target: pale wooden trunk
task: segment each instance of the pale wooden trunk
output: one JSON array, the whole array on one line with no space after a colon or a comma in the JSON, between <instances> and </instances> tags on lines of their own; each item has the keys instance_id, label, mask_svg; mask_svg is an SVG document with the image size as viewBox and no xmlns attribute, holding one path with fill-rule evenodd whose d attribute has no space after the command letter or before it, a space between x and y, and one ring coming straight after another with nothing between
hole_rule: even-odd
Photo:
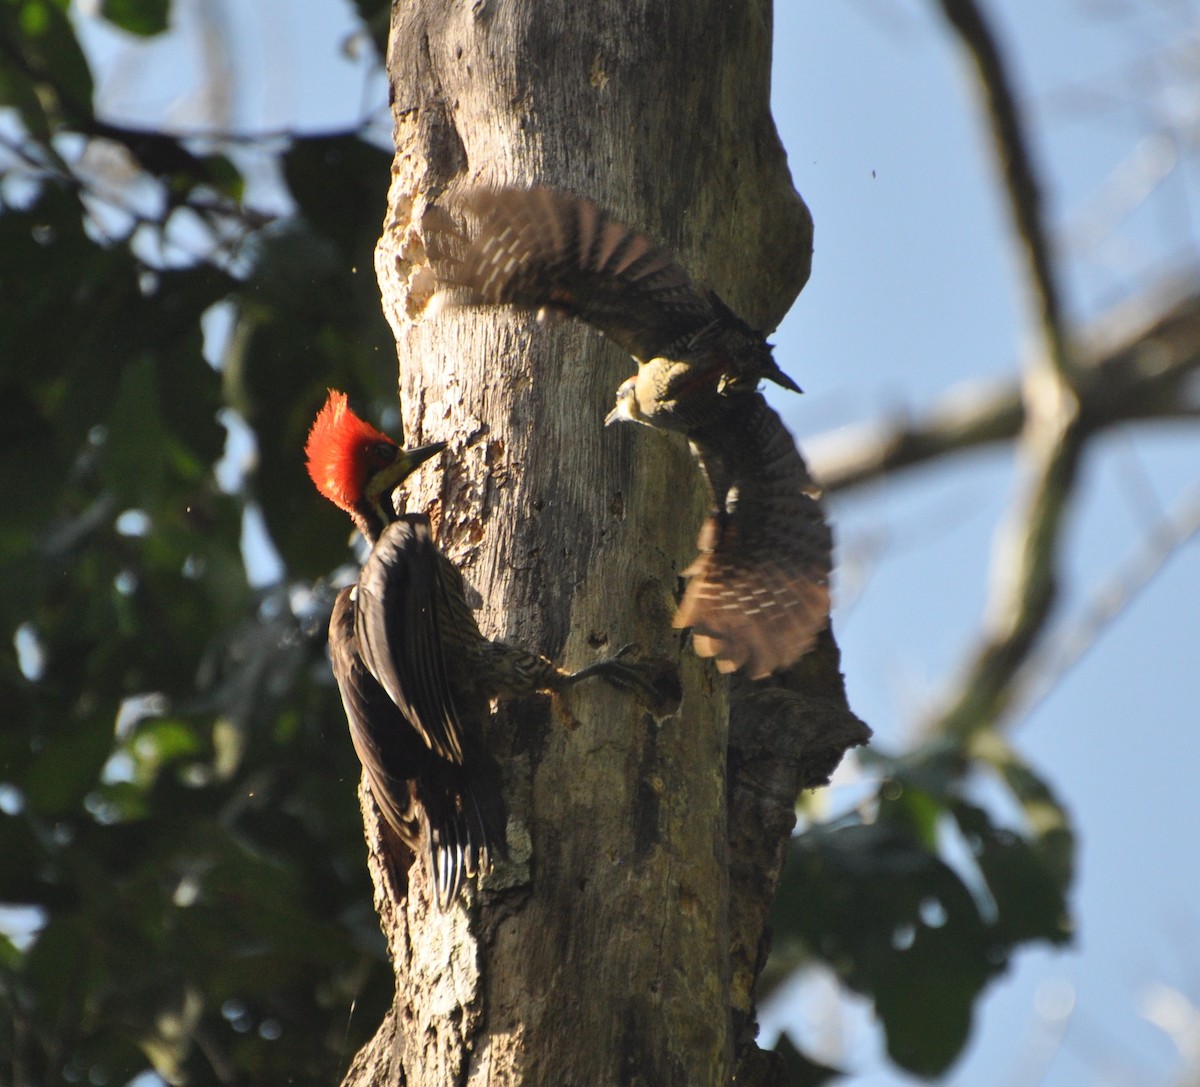
<instances>
[{"instance_id":1,"label":"pale wooden trunk","mask_svg":"<svg viewBox=\"0 0 1200 1087\"><path fill-rule=\"evenodd\" d=\"M448 203L469 185L542 182L591 196L675 248L694 275L720 290L751 322L776 324L808 276L812 223L792 184L768 109L771 15L767 0L476 0L415 0L394 5L389 57L397 148L386 224L376 257L384 304L396 333L407 441L449 440L444 479L427 470L409 508L432 508L441 542L480 597L483 630L579 667L630 642L679 661L685 694L680 714L657 723L629 698L592 681L553 703L525 702L502 711L491 740L505 763L512 857L484 883L482 907L431 913L419 864L407 905L398 910L374 863L378 904L398 975L396 1006L347 1076L352 1084L689 1085L725 1085L733 1072L760 940L798 781L820 780L854 736L822 741L821 753L770 771L772 717L750 713L757 781L778 770L785 780L733 789L750 797L746 811L730 810L740 841L752 839L769 806L775 823L735 865L733 925L726 817L727 684L670 627L679 571L690 561L704 501L702 481L682 440L638 427L601 425L631 360L580 325L543 328L527 317L494 311L423 316L431 285L421 235L426 202ZM844 707L835 667L814 690ZM857 727L845 716L832 722L831 735Z\"/></svg>"}]
</instances>

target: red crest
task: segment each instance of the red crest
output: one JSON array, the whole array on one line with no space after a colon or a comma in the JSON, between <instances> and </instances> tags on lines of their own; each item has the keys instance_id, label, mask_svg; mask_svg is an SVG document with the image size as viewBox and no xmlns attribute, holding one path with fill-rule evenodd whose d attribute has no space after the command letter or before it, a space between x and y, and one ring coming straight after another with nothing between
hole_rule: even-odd
<instances>
[{"instance_id":1,"label":"red crest","mask_svg":"<svg viewBox=\"0 0 1200 1087\"><path fill-rule=\"evenodd\" d=\"M349 407L346 394L330 389L327 401L318 414L312 426L306 443L307 469L319 492L342 509L352 513L362 497L365 484L371 472L379 467L379 443L384 443L394 451L398 448L392 440L356 415Z\"/></svg>"}]
</instances>

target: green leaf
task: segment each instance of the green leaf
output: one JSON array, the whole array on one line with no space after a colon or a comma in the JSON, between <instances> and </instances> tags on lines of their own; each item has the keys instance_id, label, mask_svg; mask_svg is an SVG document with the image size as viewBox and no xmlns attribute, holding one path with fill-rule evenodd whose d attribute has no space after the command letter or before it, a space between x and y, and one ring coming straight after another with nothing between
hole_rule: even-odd
<instances>
[{"instance_id":1,"label":"green leaf","mask_svg":"<svg viewBox=\"0 0 1200 1087\"><path fill-rule=\"evenodd\" d=\"M153 1030L142 1039L142 1048L160 1076L169 1083L184 1083L187 1079L183 1064L192 1047L193 1036L204 1009L203 997L196 989L188 987L172 1005L164 1009L156 1018Z\"/></svg>"},{"instance_id":2,"label":"green leaf","mask_svg":"<svg viewBox=\"0 0 1200 1087\"><path fill-rule=\"evenodd\" d=\"M244 195L245 183L243 176L231 159L224 155L213 154L204 156L202 160L205 170L205 180L221 192L240 203Z\"/></svg>"},{"instance_id":3,"label":"green leaf","mask_svg":"<svg viewBox=\"0 0 1200 1087\"><path fill-rule=\"evenodd\" d=\"M158 719L144 722L138 726L130 744L137 761L149 769L155 770L177 759L192 756L201 751L203 745L191 724L183 719Z\"/></svg>"},{"instance_id":4,"label":"green leaf","mask_svg":"<svg viewBox=\"0 0 1200 1087\"><path fill-rule=\"evenodd\" d=\"M166 472L166 456L169 437L161 420L153 362L148 358L142 358L127 366L121 377L116 401L109 418L103 458L104 478L108 488L116 496L120 508L152 506L158 499Z\"/></svg>"},{"instance_id":5,"label":"green leaf","mask_svg":"<svg viewBox=\"0 0 1200 1087\"><path fill-rule=\"evenodd\" d=\"M63 115L63 119L74 125L85 125L93 116L92 100L93 86L90 68L63 5L47 0L19 0L5 5L0 33L11 40L17 55L16 63L38 87L41 95L54 98Z\"/></svg>"},{"instance_id":6,"label":"green leaf","mask_svg":"<svg viewBox=\"0 0 1200 1087\"><path fill-rule=\"evenodd\" d=\"M165 31L169 23L169 0L104 0L101 6L101 14L104 19L129 33L144 37L154 36Z\"/></svg>"},{"instance_id":7,"label":"green leaf","mask_svg":"<svg viewBox=\"0 0 1200 1087\"><path fill-rule=\"evenodd\" d=\"M87 793L97 785L101 772L113 748L113 722L116 715L96 712L78 721L62 721L45 742L26 774L23 785L28 806L35 811L48 814L64 814L78 807Z\"/></svg>"},{"instance_id":8,"label":"green leaf","mask_svg":"<svg viewBox=\"0 0 1200 1087\"><path fill-rule=\"evenodd\" d=\"M0 65L0 104L16 108L26 131L44 145L51 135L51 126L43 103L38 95L36 86L32 78L14 65ZM36 155L37 147L26 148L32 157ZM0 16L0 33L3 33L4 22Z\"/></svg>"},{"instance_id":9,"label":"green leaf","mask_svg":"<svg viewBox=\"0 0 1200 1087\"><path fill-rule=\"evenodd\" d=\"M69 896L64 896L64 889L50 878L47 862L47 850L36 834L30 820L22 815L12 816L0 814L0 902L29 905L62 905Z\"/></svg>"},{"instance_id":10,"label":"green leaf","mask_svg":"<svg viewBox=\"0 0 1200 1087\"><path fill-rule=\"evenodd\" d=\"M998 772L1022 808L1035 848L1046 865L1050 867L1061 891L1065 894L1074 877L1075 845L1074 833L1069 815L1048 784L997 733L983 733L974 740L972 753Z\"/></svg>"},{"instance_id":11,"label":"green leaf","mask_svg":"<svg viewBox=\"0 0 1200 1087\"><path fill-rule=\"evenodd\" d=\"M867 757L886 774L880 785L874 823L854 817L835 827L811 829L793 841L772 923L781 958L794 964L801 948L829 962L847 986L872 998L893 1060L908 1071L925 1076L941 1074L955 1059L969 1036L974 1004L985 985L1005 967L1015 948L1036 939L1062 945L1073 932L1066 899L1071 877L1074 843L1069 820L1049 788L998 736L974 737L970 750L938 742L897 760L877 752ZM1026 817L1020 832L998 824L987 810L964 798L980 776L994 773ZM953 869L941 852L955 829L970 854L953 853Z\"/></svg>"},{"instance_id":12,"label":"green leaf","mask_svg":"<svg viewBox=\"0 0 1200 1087\"><path fill-rule=\"evenodd\" d=\"M101 822L107 824L132 821L145 818L152 814L144 791L135 783L122 781L102 784L86 797L88 810Z\"/></svg>"},{"instance_id":13,"label":"green leaf","mask_svg":"<svg viewBox=\"0 0 1200 1087\"><path fill-rule=\"evenodd\" d=\"M6 497L4 523L0 533L6 539L0 545L0 557L14 556L32 551L33 534L45 524L49 507L62 488L63 460L54 455L54 431L41 408L17 381L0 381L0 484Z\"/></svg>"},{"instance_id":14,"label":"green leaf","mask_svg":"<svg viewBox=\"0 0 1200 1087\"><path fill-rule=\"evenodd\" d=\"M942 805L937 794L929 792L915 783L919 778L914 775L907 779L893 778L881 783L879 823L905 828L931 849L935 847L938 820L942 812Z\"/></svg>"},{"instance_id":15,"label":"green leaf","mask_svg":"<svg viewBox=\"0 0 1200 1087\"><path fill-rule=\"evenodd\" d=\"M366 31L370 36L380 57L386 54L391 8L390 0L352 0Z\"/></svg>"},{"instance_id":16,"label":"green leaf","mask_svg":"<svg viewBox=\"0 0 1200 1087\"><path fill-rule=\"evenodd\" d=\"M71 911L49 921L25 956L21 979L34 992L41 1012L51 1021L79 1022L82 1018L82 1006L91 978L92 948L84 923L77 913Z\"/></svg>"},{"instance_id":17,"label":"green leaf","mask_svg":"<svg viewBox=\"0 0 1200 1087\"><path fill-rule=\"evenodd\" d=\"M1040 939L1057 945L1069 942L1073 931L1062 886L1055 871L1035 845L1010 830L993 827L985 811L964 803L953 806L953 814L972 852L996 907L996 929L1009 945Z\"/></svg>"},{"instance_id":18,"label":"green leaf","mask_svg":"<svg viewBox=\"0 0 1200 1087\"><path fill-rule=\"evenodd\" d=\"M969 1035L974 1000L1004 960L995 954L995 939L960 877L908 830L877 824L811 830L793 840L781 901L798 903L786 919L776 916L772 925L798 934L812 951L828 962L851 988L873 998L893 1061L917 1075L936 1075L946 1070L959 1054Z\"/></svg>"},{"instance_id":19,"label":"green leaf","mask_svg":"<svg viewBox=\"0 0 1200 1087\"><path fill-rule=\"evenodd\" d=\"M16 969L23 957L14 942L6 935L0 932L0 971L12 971Z\"/></svg>"}]
</instances>

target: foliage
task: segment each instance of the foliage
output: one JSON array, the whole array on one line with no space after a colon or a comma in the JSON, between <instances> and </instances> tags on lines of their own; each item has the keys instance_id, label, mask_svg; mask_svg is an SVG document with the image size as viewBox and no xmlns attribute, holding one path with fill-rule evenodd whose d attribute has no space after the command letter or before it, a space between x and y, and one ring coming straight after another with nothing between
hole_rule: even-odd
<instances>
[{"instance_id":1,"label":"foliage","mask_svg":"<svg viewBox=\"0 0 1200 1087\"><path fill-rule=\"evenodd\" d=\"M322 521L319 532L293 531L317 513L298 455L307 420L330 383L379 394L387 387L391 344L370 276L344 277L344 267L369 268L388 157L353 134L293 140L281 157L296 213L273 223L241 202L241 179L224 154L167 133L133 133L92 114L92 78L62 4L27 0L0 7L0 84L8 165L0 193L0 475L7 495L0 539L6 591L0 598L6 640L0 673L0 902L22 909L37 935L0 942L0 1080L11 1083L124 1082L151 1065L172 1083L332 1081L386 1007L391 987L369 889L354 793L358 775L322 650L329 593L295 580L260 592L249 586L240 548L244 517L258 495L293 578L325 572L345 556L345 525ZM226 445L220 414L233 408L254 419L259 438L257 467L227 492L215 475ZM108 3L105 17L139 35L164 29L166 3ZM234 317L221 370L205 361L205 327L223 312ZM170 245L185 216L197 257ZM339 178L357 178L362 198L347 206ZM94 159L101 151L121 166L114 184Z\"/></svg>"},{"instance_id":2,"label":"foliage","mask_svg":"<svg viewBox=\"0 0 1200 1087\"><path fill-rule=\"evenodd\" d=\"M1062 945L1072 934L1065 896L1072 878L1074 841L1066 816L1046 786L993 734L965 757L956 747L940 743L904 760L873 756L885 775L877 796L858 813L835 824L814 826L794 839L773 919L777 952L792 968L812 956L827 963L849 988L871 998L886 1035L889 1056L909 1073L930 1076L944 1072L959 1055L970 1033L973 1005L987 984L1005 969L1018 946L1036 940ZM1012 810L1016 827L1006 827L970 793L985 784Z\"/></svg>"}]
</instances>

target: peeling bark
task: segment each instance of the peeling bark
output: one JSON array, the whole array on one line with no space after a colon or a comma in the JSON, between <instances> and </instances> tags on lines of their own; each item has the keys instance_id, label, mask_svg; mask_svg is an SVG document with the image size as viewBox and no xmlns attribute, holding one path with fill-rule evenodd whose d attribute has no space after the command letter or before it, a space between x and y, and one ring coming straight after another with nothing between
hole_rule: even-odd
<instances>
[{"instance_id":1,"label":"peeling bark","mask_svg":"<svg viewBox=\"0 0 1200 1087\"><path fill-rule=\"evenodd\" d=\"M768 108L771 20L767 2L487 0L453 4L420 0L394 6L388 62L397 147L385 229L376 254L384 305L397 339L407 441L449 441L444 473L425 472L409 492L409 506L430 509L441 541L477 595L482 629L578 667L629 642L679 662L684 698L678 714L658 722L625 695L590 682L551 702L531 700L500 709L488 739L504 764L511 857L488 876L470 902L437 914L419 863L402 903L373 859L376 899L397 972L396 1006L349 1072L346 1084L720 1085L729 1082L753 1032L752 985L796 789L825 777L845 748L867 734L846 708L831 637L821 658L833 667L802 663L787 684L734 689L739 774L725 798L730 686L670 628L681 570L690 561L705 502L702 480L682 439L640 428L601 426L630 361L580 325L542 327L528 317L493 311L423 315L433 289L422 236L424 215L477 184L544 183L586 194L673 247L696 278L716 288L750 321L773 328L808 277L812 219L794 190ZM785 737L784 769L772 771L771 738ZM736 828L732 877L726 811ZM368 838L377 850L377 827L367 805Z\"/></svg>"}]
</instances>

